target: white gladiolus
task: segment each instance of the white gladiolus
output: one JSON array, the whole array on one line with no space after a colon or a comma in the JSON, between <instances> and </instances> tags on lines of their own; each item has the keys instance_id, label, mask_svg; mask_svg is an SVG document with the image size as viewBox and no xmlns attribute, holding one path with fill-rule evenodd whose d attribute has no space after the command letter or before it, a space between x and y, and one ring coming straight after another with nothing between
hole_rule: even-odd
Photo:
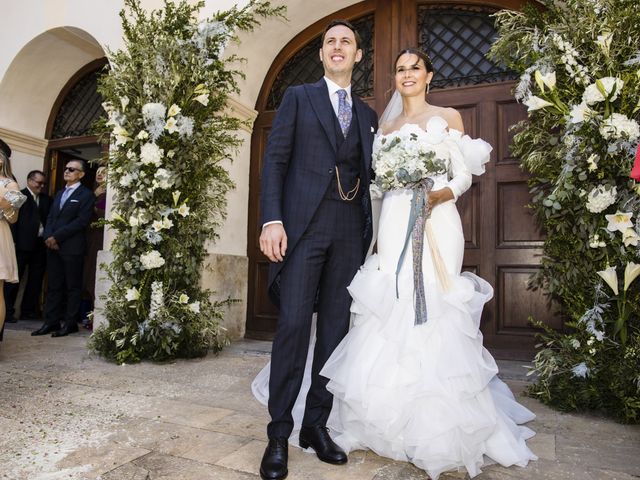
<instances>
[{"instance_id":1,"label":"white gladiolus","mask_svg":"<svg viewBox=\"0 0 640 480\"><path fill-rule=\"evenodd\" d=\"M611 267L611 266L606 269L602 271L598 271L597 273L607 284L611 288L615 295L618 295L619 292L618 287L618 281L616 271L616 267Z\"/></svg>"}]
</instances>

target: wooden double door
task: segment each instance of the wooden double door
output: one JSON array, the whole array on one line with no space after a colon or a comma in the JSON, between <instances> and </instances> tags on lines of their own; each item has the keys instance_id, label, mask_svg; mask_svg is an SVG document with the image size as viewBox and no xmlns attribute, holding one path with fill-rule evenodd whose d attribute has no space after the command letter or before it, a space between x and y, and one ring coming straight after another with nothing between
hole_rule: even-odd
<instances>
[{"instance_id":1,"label":"wooden double door","mask_svg":"<svg viewBox=\"0 0 640 480\"><path fill-rule=\"evenodd\" d=\"M525 108L514 100L511 92L514 84L507 72L497 73L498 67L486 66L487 75L482 77L470 67L455 67L479 53L471 51L481 42L473 40L474 29L490 28L481 24L497 6L519 9L517 2L493 2L488 6L482 2L468 2L464 4L418 2L414 0L388 1L377 0L359 3L310 26L287 45L275 61L265 80L257 106L259 113L253 130L248 241L249 285L247 338L271 338L277 323L277 309L270 303L266 290L268 261L259 250L259 207L260 175L264 150L274 115L278 92L300 79L285 78L295 74L297 65L305 60L299 54L307 47L317 57L318 36L330 18L349 18L358 26L367 18L371 29L364 37L370 42L363 50L370 56L364 72L356 72L360 94L379 114L383 110L393 86L393 63L397 51L408 45L419 45L431 55L436 68L449 73L433 79L437 86L428 96L428 101L436 105L453 107L461 112L467 134L487 140L494 148L485 174L474 178L472 187L456 202L462 218L465 237L464 268L481 276L494 287L494 298L485 306L481 327L486 345L496 356L504 358L528 358L532 355L535 330L529 324L530 317L543 320L556 328L561 328L561 318L541 292L528 289L529 277L538 270L543 236L527 207L530 198L526 175L510 152L511 126L527 116ZM446 40L451 51L446 58L439 57L444 48L432 53L429 49ZM471 80L457 77L466 72L475 75ZM459 40L469 36L466 43Z\"/></svg>"}]
</instances>

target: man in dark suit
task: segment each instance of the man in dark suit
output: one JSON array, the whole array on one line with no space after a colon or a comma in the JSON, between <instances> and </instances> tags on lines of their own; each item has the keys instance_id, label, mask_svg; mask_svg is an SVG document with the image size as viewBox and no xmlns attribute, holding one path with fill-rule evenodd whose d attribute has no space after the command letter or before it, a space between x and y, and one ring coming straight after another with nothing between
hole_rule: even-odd
<instances>
[{"instance_id":1,"label":"man in dark suit","mask_svg":"<svg viewBox=\"0 0 640 480\"><path fill-rule=\"evenodd\" d=\"M19 278L23 277L24 272L28 267L28 276L20 308L21 318L30 319L41 318L38 314L39 306L38 306L46 264L46 249L43 236L46 221L52 202L52 198L43 192L46 182L46 178L43 172L38 170L32 170L27 177L27 187L21 191L28 198L21 208L17 222L11 226L15 247L19 274ZM7 303L7 322L16 322L14 305L19 288L19 284L5 283L5 296Z\"/></svg>"},{"instance_id":2,"label":"man in dark suit","mask_svg":"<svg viewBox=\"0 0 640 480\"><path fill-rule=\"evenodd\" d=\"M86 173L86 165L83 160L73 159L66 164L64 171L65 189L57 193L50 211L44 231L45 244L47 248L47 262L48 284L45 312L45 323L41 328L33 332L32 335L42 335L52 332L52 337L64 336L78 331L77 323L79 316L82 288L83 259L86 248L86 229L90 222L93 211L95 198L92 191L79 183Z\"/></svg>"},{"instance_id":3,"label":"man in dark suit","mask_svg":"<svg viewBox=\"0 0 640 480\"><path fill-rule=\"evenodd\" d=\"M326 76L317 83L291 87L285 93L275 118L265 153L261 195L262 232L260 239L261 250L271 261L269 287L270 297L279 303L280 311L272 350L268 405L271 419L267 429L269 440L260 468L262 479L281 479L287 476L288 438L293 429L292 409L301 386L309 343L314 304L317 309L317 335L312 372L312 382L307 398L300 436L300 447L312 447L321 461L336 464L344 464L348 457L331 439L325 426L332 406L332 396L326 389L327 379L319 375L319 371L348 330L351 299L346 289L363 260L371 235L371 212L369 190L371 175L371 150L377 119L375 112L351 92L351 77L354 64L362 58L359 36L350 23L341 20L330 23L324 31L320 56Z\"/></svg>"}]
</instances>

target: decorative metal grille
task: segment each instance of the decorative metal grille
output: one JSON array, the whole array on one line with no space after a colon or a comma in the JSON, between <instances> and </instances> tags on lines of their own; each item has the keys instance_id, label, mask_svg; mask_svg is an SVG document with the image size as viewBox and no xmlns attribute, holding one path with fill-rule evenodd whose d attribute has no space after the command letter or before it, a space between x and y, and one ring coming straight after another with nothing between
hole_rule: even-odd
<instances>
[{"instance_id":1,"label":"decorative metal grille","mask_svg":"<svg viewBox=\"0 0 640 480\"><path fill-rule=\"evenodd\" d=\"M90 135L93 122L97 120L100 116L106 115L101 105L103 101L102 97L97 91L97 79L101 69L85 76L72 88L65 98L55 120L52 135L53 139Z\"/></svg>"},{"instance_id":2,"label":"decorative metal grille","mask_svg":"<svg viewBox=\"0 0 640 480\"><path fill-rule=\"evenodd\" d=\"M284 66L278 74L270 91L267 103L267 110L275 110L280 103L286 89L290 86L306 83L313 83L322 78L324 71L318 55L321 45L321 35L312 40L295 54ZM374 15L370 14L352 22L355 28L361 36L363 56L362 60L355 65L352 77L352 89L354 93L363 98L373 96L374 86L373 70L374 60Z\"/></svg>"},{"instance_id":3,"label":"decorative metal grille","mask_svg":"<svg viewBox=\"0 0 640 480\"><path fill-rule=\"evenodd\" d=\"M502 65L491 62L485 55L491 46L497 35L493 19L490 15L495 12L493 8L482 7L441 5L420 5L418 9L418 27L419 45L431 58L435 72L431 85L431 89L496 82L517 78L515 72L509 71Z\"/></svg>"}]
</instances>

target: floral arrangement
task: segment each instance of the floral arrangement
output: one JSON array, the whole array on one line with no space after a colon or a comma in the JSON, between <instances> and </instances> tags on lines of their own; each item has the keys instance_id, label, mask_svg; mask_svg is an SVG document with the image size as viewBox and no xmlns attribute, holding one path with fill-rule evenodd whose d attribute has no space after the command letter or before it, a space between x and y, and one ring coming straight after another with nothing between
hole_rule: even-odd
<instances>
[{"instance_id":1,"label":"floral arrangement","mask_svg":"<svg viewBox=\"0 0 640 480\"><path fill-rule=\"evenodd\" d=\"M512 149L530 173L531 206L546 233L540 273L533 278L533 286L542 288L561 306L567 320L565 332L556 332L537 322L543 330L532 373L538 377L529 392L545 402L565 410L598 408L626 422L640 422L640 281L634 281L640 273L640 167L638 114L640 109L640 11L635 0L545 0L543 9L528 7L522 12L503 11L496 15L499 37L489 54L520 73L520 80L515 89L515 97L528 107L528 119L516 126Z\"/></svg>"},{"instance_id":2,"label":"floral arrangement","mask_svg":"<svg viewBox=\"0 0 640 480\"><path fill-rule=\"evenodd\" d=\"M377 140L380 146L374 154L374 170L376 175L375 184L383 191L389 191L394 189L411 188L424 178L439 175L447 172L447 165L444 160L436 158L436 147L423 141L419 141L420 136L425 132L417 125L406 124L402 129L388 135L381 135Z\"/></svg>"},{"instance_id":3,"label":"floral arrangement","mask_svg":"<svg viewBox=\"0 0 640 480\"><path fill-rule=\"evenodd\" d=\"M107 269L112 285L106 298L105 313L109 324L93 332L91 348L116 362L130 362L148 358L154 360L205 355L210 350L218 351L226 343L219 322L228 301L211 301L211 293L200 288L201 271L206 252L205 241L216 238L216 231L225 216L226 195L233 184L224 166L240 142L234 133L242 124L226 110L228 94L237 91L236 79L243 74L232 67L241 59L222 56L229 42L236 40L235 31L252 31L258 24L256 18L282 14L282 8L274 8L266 1L250 0L245 7L217 13L210 19L198 21L198 13L204 2L191 5L186 1L174 2L165 0L164 9L147 13L142 9L138 0L125 0L125 9L120 13L126 49L109 53L109 71L100 79L99 86L107 116L99 125L100 132L111 141L108 157L109 186L113 193L112 216L107 223L116 233L111 248L114 259Z\"/></svg>"}]
</instances>

